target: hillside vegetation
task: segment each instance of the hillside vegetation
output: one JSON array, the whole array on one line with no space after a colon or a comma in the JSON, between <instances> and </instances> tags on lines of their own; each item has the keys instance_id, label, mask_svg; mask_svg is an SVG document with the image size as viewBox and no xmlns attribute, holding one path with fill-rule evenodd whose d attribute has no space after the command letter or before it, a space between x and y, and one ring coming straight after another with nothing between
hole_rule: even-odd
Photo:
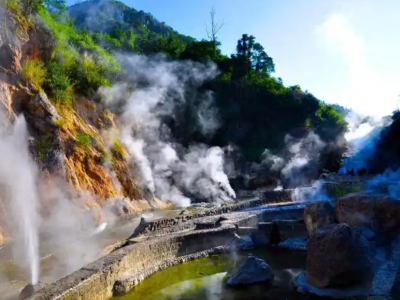
<instances>
[{"instance_id":1,"label":"hillside vegetation","mask_svg":"<svg viewBox=\"0 0 400 300\"><path fill-rule=\"evenodd\" d=\"M308 92L304 92L299 86L285 87L281 79L272 77L275 67L273 60L253 36L244 33L237 42L237 52L230 56L221 54L219 41L196 40L182 36L163 23L156 20L149 14L129 8L119 1L85 1L70 7L68 11L75 20L75 25L89 34L99 43L110 50L120 50L137 52L149 55L156 53L163 53L172 59L201 61L214 61L219 67L220 75L213 81L206 84L205 88L214 91L222 126L212 138L206 137L181 120L173 126L176 137L187 144L195 140L223 146L229 144L238 145L248 160L257 160L266 148L278 153L284 145L284 135L301 128L316 132L328 145L329 150L335 149L334 159L328 162L327 167L332 170L338 170L343 146L343 134L347 129L347 125L339 111L338 106L327 105ZM178 128L189 128L183 132Z\"/></svg>"},{"instance_id":2,"label":"hillside vegetation","mask_svg":"<svg viewBox=\"0 0 400 300\"><path fill-rule=\"evenodd\" d=\"M195 113L191 105L202 100L188 101L166 121L176 141L186 146L197 143L219 146L233 145L238 151L243 162L258 162L266 149L273 154L285 155L285 137L289 134L301 140L311 132L317 133L324 146L317 159L319 173L324 169L335 171L340 168L341 157L345 149L343 136L347 129L347 124L336 106L328 105L297 85L286 87L281 79L273 77L275 66L272 58L254 36L247 34L239 35L236 52L230 56L221 53L220 44L216 36L209 40L197 40L180 34L164 23L157 20L149 14L128 7L119 1L107 0L85 1L66 8L64 0L7 0L4 4L8 16L15 20L17 28L15 32L21 36L28 36L29 51L21 57L21 68L15 72L21 77L20 84L25 84L35 93L44 91L61 118L55 120L60 139L59 143L62 150L72 143L77 151L67 152L67 176L75 187L92 190L103 198L118 194L104 168L104 164L111 158L118 178L122 183L124 194L134 198L142 194L127 177L131 178L126 168L120 164L124 161L123 146L115 139L116 150L109 153L100 134L100 130L114 126L111 113L103 107L98 91L102 87L109 87L125 78L129 70L119 63L114 53L137 53L149 56L161 53L171 60L216 63L220 74L214 79L206 81L199 89L211 91L214 95L219 127L212 135L204 132L190 120ZM48 133L36 132L36 138L47 142L38 143L37 158L44 163L50 150L45 148L55 146ZM95 182L108 181L100 187ZM100 191L103 186L106 190Z\"/></svg>"}]
</instances>

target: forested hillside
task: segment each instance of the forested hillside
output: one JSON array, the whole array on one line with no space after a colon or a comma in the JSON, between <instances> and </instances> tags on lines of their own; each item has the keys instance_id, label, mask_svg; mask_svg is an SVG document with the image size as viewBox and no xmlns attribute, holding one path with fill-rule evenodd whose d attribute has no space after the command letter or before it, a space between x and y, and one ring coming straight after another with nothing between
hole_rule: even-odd
<instances>
[{"instance_id":1,"label":"forested hillside","mask_svg":"<svg viewBox=\"0 0 400 300\"><path fill-rule=\"evenodd\" d=\"M117 1L87 1L73 6L67 10L75 19L75 24L78 28L87 30L94 39L111 50L121 49L150 55L154 53L163 53L172 59L191 60L202 62L212 60L219 66L220 74L217 79L206 84L206 88L214 90L222 125L211 139L202 135L194 129L178 133L178 128L188 128L191 124L182 124L183 120L177 123L174 131L178 138L189 144L192 139L220 145L231 143L240 147L248 159L256 161L267 147L276 152L284 146L284 135L300 128L314 131L327 143L337 145L338 140L342 143L341 139L346 129L346 124L336 106L327 105L307 92L303 92L299 86L285 87L282 80L273 77L275 66L273 60L253 36L246 34L239 36L236 53L229 56L221 54L218 41L196 40L178 34L165 24L154 19L151 15L131 9ZM329 169L336 170L340 161L341 150L336 155L335 162L330 161ZM130 44L125 41L134 36ZM127 43L131 49L126 48Z\"/></svg>"},{"instance_id":2,"label":"forested hillside","mask_svg":"<svg viewBox=\"0 0 400 300\"><path fill-rule=\"evenodd\" d=\"M336 106L326 104L298 86L285 86L281 78L273 77L276 68L273 59L255 37L246 33L238 35L236 52L229 56L221 53L218 37L213 34L209 40L198 40L180 34L167 25L148 14L128 7L119 1L107 0L84 1L66 9L64 0L6 0L4 4L6 15L14 20L23 52L19 59L22 66L13 71L20 78L18 83L28 87L31 94L45 92L61 118L55 120L53 125L61 132L57 135L42 128L35 135L37 160L46 168L51 169L53 149L60 149L67 154L67 168L76 170L67 176L75 188L93 191L102 197L108 197L118 192L110 191L111 179L107 179L107 184L96 184L105 180L109 161L112 156L112 167L122 185L125 195L134 198L142 195L125 164L125 149L116 136L112 142L105 141L100 131L114 127L113 116L105 104L104 93L99 92L132 78L130 64L120 63L128 57L140 54L148 57L148 64L168 64L175 76L185 81L185 87L179 96L185 98L172 111L161 116L163 124L167 127L174 142L186 147L196 144L234 149L236 176L242 172L247 163L266 161L266 152L272 157L278 156L289 164L301 149L314 149L315 157L307 160L313 164L311 177L315 177L325 169L335 171L340 168L341 157L345 149L344 135L348 126ZM203 71L217 69L217 76L205 76L200 85L195 84L197 74L187 75L188 69L183 66L190 61L192 65L191 72L200 66ZM199 116L199 109L205 108L212 113L215 123L209 131L193 119L209 120L210 116ZM133 92L149 84L134 78L129 82L127 91ZM274 168L275 172L285 171L285 164ZM301 148L287 146L301 142ZM82 153L78 154L74 149L81 149ZM209 104L205 99L213 99Z\"/></svg>"}]
</instances>

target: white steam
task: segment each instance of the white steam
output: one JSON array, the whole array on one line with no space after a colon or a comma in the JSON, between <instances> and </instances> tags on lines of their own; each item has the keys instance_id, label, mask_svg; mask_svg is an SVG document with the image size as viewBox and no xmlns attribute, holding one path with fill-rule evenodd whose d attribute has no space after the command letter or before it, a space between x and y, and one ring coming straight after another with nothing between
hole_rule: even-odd
<instances>
[{"instance_id":1,"label":"white steam","mask_svg":"<svg viewBox=\"0 0 400 300\"><path fill-rule=\"evenodd\" d=\"M290 187L295 187L303 185L307 183L318 174L319 158L321 150L323 149L325 145L315 133L309 132L303 139L295 138L289 135L285 137L285 152L280 155L274 155L268 150L264 151L262 158L262 165L268 166L272 172L279 174L281 179Z\"/></svg>"},{"instance_id":2,"label":"white steam","mask_svg":"<svg viewBox=\"0 0 400 300\"><path fill-rule=\"evenodd\" d=\"M349 170L354 170L356 174L359 170L367 167L366 161L372 154L375 148L375 146L380 137L380 133L385 127L390 125L391 119L387 117L380 118L376 118L369 116L363 116L353 111L346 115L346 120L349 125L349 131L345 136L348 146L347 158L343 159L342 167L339 173L345 173Z\"/></svg>"},{"instance_id":3,"label":"white steam","mask_svg":"<svg viewBox=\"0 0 400 300\"><path fill-rule=\"evenodd\" d=\"M7 201L7 205L11 214L6 220L8 230L12 231L12 236L15 240L13 248L14 259L21 264L22 267L29 265L30 273L30 279L33 284L37 284L39 277L38 233L38 200L36 186L37 169L30 156L28 149L28 136L26 123L24 117L20 116L15 121L9 132L5 127L0 128L1 132L0 139L0 183L3 189L4 196L3 202ZM3 126L6 117L1 111L0 119Z\"/></svg>"},{"instance_id":4,"label":"white steam","mask_svg":"<svg viewBox=\"0 0 400 300\"><path fill-rule=\"evenodd\" d=\"M199 87L207 80L214 78L217 74L216 66L212 63L204 64L187 61L183 62L169 61L162 56L148 57L136 55L119 57L122 65L128 70L126 82L101 90L107 104L120 116L119 120L121 129L120 138L130 155L134 173L141 185L149 192L163 200L169 200L180 206L190 206L190 197L200 197L209 201L228 200L235 198L235 194L229 183L228 178L224 171L224 155L222 150L216 146L210 149L203 145L196 145L186 148L175 141L166 122L179 122L179 118L191 118L191 125L205 136L211 136L219 125L216 109L213 104L213 96L211 92L199 92ZM184 131L190 129L184 128L178 129Z\"/></svg>"}]
</instances>

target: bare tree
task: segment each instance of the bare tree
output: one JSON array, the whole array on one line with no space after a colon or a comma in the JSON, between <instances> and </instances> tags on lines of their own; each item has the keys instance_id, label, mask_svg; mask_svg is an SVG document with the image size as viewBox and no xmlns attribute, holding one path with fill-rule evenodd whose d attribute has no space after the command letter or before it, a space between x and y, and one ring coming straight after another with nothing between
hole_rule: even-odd
<instances>
[{"instance_id":1,"label":"bare tree","mask_svg":"<svg viewBox=\"0 0 400 300\"><path fill-rule=\"evenodd\" d=\"M215 8L212 8L211 13L210 11L211 23L211 28L209 31L208 26L206 26L206 30L208 38L213 42L214 48L214 58L216 57L217 45L218 45L217 36L218 33L224 25L224 22L220 23L217 23L215 20L215 14L216 16Z\"/></svg>"}]
</instances>

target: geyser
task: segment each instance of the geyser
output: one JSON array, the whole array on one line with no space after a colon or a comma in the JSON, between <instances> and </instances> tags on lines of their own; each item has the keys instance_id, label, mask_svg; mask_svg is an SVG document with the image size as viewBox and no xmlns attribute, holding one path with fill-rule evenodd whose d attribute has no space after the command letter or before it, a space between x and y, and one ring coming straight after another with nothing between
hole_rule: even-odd
<instances>
[{"instance_id":1,"label":"geyser","mask_svg":"<svg viewBox=\"0 0 400 300\"><path fill-rule=\"evenodd\" d=\"M39 273L38 240L37 192L36 185L37 170L30 156L28 148L28 139L27 126L23 116L17 117L11 128L6 128L5 123L6 117L0 111L0 154L0 184L4 187L7 199L7 203L10 207L10 214L7 220L7 225L15 241L13 248L13 253L15 261L29 264L30 274L30 279L32 284L38 283Z\"/></svg>"}]
</instances>

